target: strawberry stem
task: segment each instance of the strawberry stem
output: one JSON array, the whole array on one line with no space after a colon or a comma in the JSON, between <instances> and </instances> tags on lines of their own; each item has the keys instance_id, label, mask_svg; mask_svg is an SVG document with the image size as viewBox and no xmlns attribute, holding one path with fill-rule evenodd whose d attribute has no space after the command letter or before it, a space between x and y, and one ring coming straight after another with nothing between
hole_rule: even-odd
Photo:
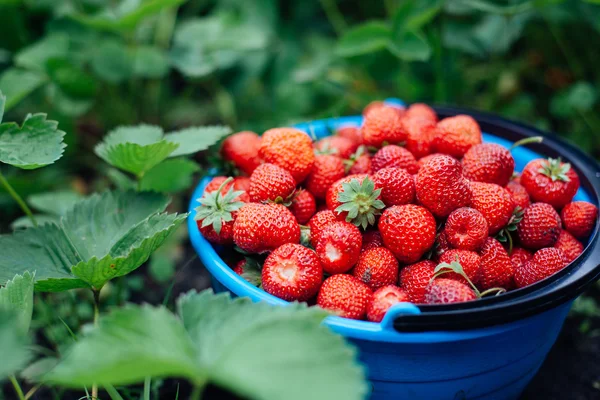
<instances>
[{"instance_id":1,"label":"strawberry stem","mask_svg":"<svg viewBox=\"0 0 600 400\"><path fill-rule=\"evenodd\" d=\"M516 148L520 146L521 146L534 143L540 143L544 140L542 136L533 136L535 137L530 137L522 139L514 143L509 149L509 151L511 151Z\"/></svg>"},{"instance_id":2,"label":"strawberry stem","mask_svg":"<svg viewBox=\"0 0 600 400\"><path fill-rule=\"evenodd\" d=\"M482 297L494 294L496 296L502 294L506 292L506 289L499 287L495 287L497 288L492 288L488 289L483 292L481 292L479 297Z\"/></svg>"}]
</instances>

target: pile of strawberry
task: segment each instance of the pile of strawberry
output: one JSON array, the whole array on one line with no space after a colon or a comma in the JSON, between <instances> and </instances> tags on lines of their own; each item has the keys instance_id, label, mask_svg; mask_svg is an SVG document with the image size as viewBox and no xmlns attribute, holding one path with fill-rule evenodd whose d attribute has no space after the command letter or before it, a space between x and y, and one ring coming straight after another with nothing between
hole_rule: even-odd
<instances>
[{"instance_id":1,"label":"pile of strawberry","mask_svg":"<svg viewBox=\"0 0 600 400\"><path fill-rule=\"evenodd\" d=\"M267 292L286 300L314 303L347 318L381 321L388 308L399 302L435 304L469 301L533 284L559 271L579 256L596 223L597 209L592 203L571 201L579 188L579 178L569 164L558 159L537 159L530 162L519 176L514 171L515 163L510 150L494 143L483 143L480 127L471 116L459 115L439 120L433 109L421 103L405 108L374 102L365 108L362 127L347 126L340 128L335 135L313 142L308 134L293 128L277 128L266 131L261 137L252 132L239 132L226 139L221 150L223 158L237 167L241 175L234 178L217 176L208 184L197 211L198 226L203 236L212 243L231 246L247 256L234 266L234 271Z\"/></svg>"}]
</instances>

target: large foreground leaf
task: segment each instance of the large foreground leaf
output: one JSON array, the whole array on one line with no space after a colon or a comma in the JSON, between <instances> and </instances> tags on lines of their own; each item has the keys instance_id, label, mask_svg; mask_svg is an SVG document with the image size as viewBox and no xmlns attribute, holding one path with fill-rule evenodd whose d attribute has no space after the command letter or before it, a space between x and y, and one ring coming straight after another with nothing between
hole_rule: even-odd
<instances>
[{"instance_id":1,"label":"large foreground leaf","mask_svg":"<svg viewBox=\"0 0 600 400\"><path fill-rule=\"evenodd\" d=\"M17 275L11 280L7 282L5 287L0 288L0 309L9 310L16 313L17 325L21 333L25 334L28 332L31 321L33 308L34 274L27 272L22 275Z\"/></svg>"},{"instance_id":2,"label":"large foreground leaf","mask_svg":"<svg viewBox=\"0 0 600 400\"><path fill-rule=\"evenodd\" d=\"M253 304L247 299L232 299L227 295L214 295L209 290L200 294L193 292L181 297L178 303L180 321L163 308L139 307L130 306L101 319L100 326L74 345L71 353L45 378L50 382L76 387L99 382L106 384L127 384L141 381L148 376L163 376L184 377L197 385L214 383L245 397L268 400L296 400L363 399L367 393L364 372L356 363L356 352L320 323L327 314L318 308L309 308L297 304L286 307L276 307L265 304Z\"/></svg>"},{"instance_id":3,"label":"large foreground leaf","mask_svg":"<svg viewBox=\"0 0 600 400\"><path fill-rule=\"evenodd\" d=\"M127 126L119 127L109 133L100 144L96 146L95 151L97 155L113 166L141 177L148 171L167 158L190 154L206 149L231 132L230 128L219 126L193 127L178 131L165 134L161 127L143 124L136 126Z\"/></svg>"},{"instance_id":4,"label":"large foreground leaf","mask_svg":"<svg viewBox=\"0 0 600 400\"><path fill-rule=\"evenodd\" d=\"M22 368L29 359L29 353L27 349L27 336L20 331L18 324L18 320L14 313L2 310L0 310L0 381Z\"/></svg>"},{"instance_id":5,"label":"large foreground leaf","mask_svg":"<svg viewBox=\"0 0 600 400\"><path fill-rule=\"evenodd\" d=\"M39 114L28 115L21 127L14 122L2 123L0 126L0 162L8 164L24 169L36 169L53 163L61 157L66 146L63 141L65 132L58 130L58 122L46 119L46 114L39 113Z\"/></svg>"},{"instance_id":6,"label":"large foreground leaf","mask_svg":"<svg viewBox=\"0 0 600 400\"><path fill-rule=\"evenodd\" d=\"M142 265L154 250L159 247L172 231L184 221L185 215L160 213L166 208L168 198L159 194L145 192L141 193L117 191L94 195L78 203L56 224L49 224L16 232L9 236L0 236L0 282L4 282L16 274L35 270L36 290L45 291L59 291L80 287L93 287L99 289L110 279L127 274Z\"/></svg>"}]
</instances>

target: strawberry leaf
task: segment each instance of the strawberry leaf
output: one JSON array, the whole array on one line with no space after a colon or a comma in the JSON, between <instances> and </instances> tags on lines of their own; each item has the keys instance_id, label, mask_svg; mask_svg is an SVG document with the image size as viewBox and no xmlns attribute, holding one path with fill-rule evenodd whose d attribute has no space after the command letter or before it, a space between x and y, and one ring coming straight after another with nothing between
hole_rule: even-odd
<instances>
[{"instance_id":1,"label":"strawberry leaf","mask_svg":"<svg viewBox=\"0 0 600 400\"><path fill-rule=\"evenodd\" d=\"M149 170L140 181L140 186L141 190L156 191L156 192L169 193L179 192L188 188L193 184L193 175L201 169L196 162L183 158L178 159L166 160Z\"/></svg>"},{"instance_id":2,"label":"strawberry leaf","mask_svg":"<svg viewBox=\"0 0 600 400\"><path fill-rule=\"evenodd\" d=\"M28 115L21 126L13 122L4 123L0 124L0 161L22 169L36 169L53 163L61 157L66 146L63 141L65 132L58 130L58 122L46 119L46 114L39 113L39 114Z\"/></svg>"},{"instance_id":3,"label":"strawberry leaf","mask_svg":"<svg viewBox=\"0 0 600 400\"><path fill-rule=\"evenodd\" d=\"M0 381L22 368L30 358L27 346L28 342L27 337L19 328L19 319L15 313L7 310L0 309L0 353L2 356L2 362L0 362Z\"/></svg>"},{"instance_id":4,"label":"strawberry leaf","mask_svg":"<svg viewBox=\"0 0 600 400\"><path fill-rule=\"evenodd\" d=\"M281 307L261 303L255 304L246 298L231 299L227 294L214 295L210 290L199 294L191 291L178 299L178 319L164 307L128 306L100 318L99 325L72 346L72 350L44 379L49 382L78 388L98 381L102 385L120 385L143 381L145 377L184 377L199 387L212 383L245 397L267 400L328 400L333 398L356 400L364 398L367 392L364 371L356 362L356 352L346 344L342 338L320 324L327 314L321 309L298 304ZM90 357L90 354L102 354L102 357Z\"/></svg>"},{"instance_id":5,"label":"strawberry leaf","mask_svg":"<svg viewBox=\"0 0 600 400\"><path fill-rule=\"evenodd\" d=\"M166 134L165 135L161 127L143 124L136 126L127 126L119 127L109 133L95 149L96 154L111 165L136 175L141 178L150 170L169 157L192 154L207 148L229 134L231 130L227 127L220 126L200 127L194 127Z\"/></svg>"},{"instance_id":6,"label":"strawberry leaf","mask_svg":"<svg viewBox=\"0 0 600 400\"><path fill-rule=\"evenodd\" d=\"M142 265L154 250L159 247L172 231L183 222L185 215L160 213L166 208L168 200L165 196L153 193L117 192L94 195L79 202L56 224L48 224L16 232L11 235L0 236L0 248L6 249L0 253L0 282L5 282L16 274L35 269L36 291L59 291L81 287L93 287L99 289L110 279L127 274Z\"/></svg>"},{"instance_id":7,"label":"strawberry leaf","mask_svg":"<svg viewBox=\"0 0 600 400\"><path fill-rule=\"evenodd\" d=\"M4 287L0 289L0 309L9 310L16 312L16 323L20 332L24 335L28 332L31 321L33 308L34 274L26 272L22 275L15 275L13 279L8 281Z\"/></svg>"},{"instance_id":8,"label":"strawberry leaf","mask_svg":"<svg viewBox=\"0 0 600 400\"><path fill-rule=\"evenodd\" d=\"M49 214L57 216L65 215L75 204L83 198L79 193L71 191L57 191L53 192L47 192L39 193L29 196L27 200L31 206L39 211Z\"/></svg>"}]
</instances>

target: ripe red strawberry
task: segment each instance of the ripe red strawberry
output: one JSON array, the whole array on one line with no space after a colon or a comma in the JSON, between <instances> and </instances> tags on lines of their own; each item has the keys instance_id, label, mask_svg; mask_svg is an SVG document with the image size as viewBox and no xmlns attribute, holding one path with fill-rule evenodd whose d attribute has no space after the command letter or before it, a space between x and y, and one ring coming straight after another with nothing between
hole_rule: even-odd
<instances>
[{"instance_id":1,"label":"ripe red strawberry","mask_svg":"<svg viewBox=\"0 0 600 400\"><path fill-rule=\"evenodd\" d=\"M394 305L401 302L410 302L406 292L394 285L388 285L378 289L378 290L374 292L372 300L369 304L367 310L367 320L374 322L381 322L383 319L387 311Z\"/></svg>"},{"instance_id":2,"label":"ripe red strawberry","mask_svg":"<svg viewBox=\"0 0 600 400\"><path fill-rule=\"evenodd\" d=\"M463 177L461 164L455 159L449 156L441 155L433 158L418 171L416 185L416 192L417 200L437 217L446 217L457 208L469 206L471 202L471 191L468 181Z\"/></svg>"},{"instance_id":3,"label":"ripe red strawberry","mask_svg":"<svg viewBox=\"0 0 600 400\"><path fill-rule=\"evenodd\" d=\"M286 201L291 196L295 189L296 184L294 179L288 171L274 164L266 163L257 167L252 174L250 178L250 188L249 193L251 202L263 202L270 201L282 203Z\"/></svg>"},{"instance_id":4,"label":"ripe red strawberry","mask_svg":"<svg viewBox=\"0 0 600 400\"><path fill-rule=\"evenodd\" d=\"M310 239L312 247L316 248L319 239L322 232L325 227L332 223L337 221L335 214L330 210L323 210L317 212L309 221L310 235Z\"/></svg>"},{"instance_id":5,"label":"ripe red strawberry","mask_svg":"<svg viewBox=\"0 0 600 400\"><path fill-rule=\"evenodd\" d=\"M508 149L500 145L493 143L484 143L482 144L477 144L470 148L464 155L462 160L464 176L469 180L487 183L493 183L504 187L509 182L514 170L515 164L514 158Z\"/></svg>"},{"instance_id":6,"label":"ripe red strawberry","mask_svg":"<svg viewBox=\"0 0 600 400\"><path fill-rule=\"evenodd\" d=\"M529 195L526 190L521 184L514 180L512 180L506 185L506 189L508 190L512 197L514 205L519 207L523 210L531 204Z\"/></svg>"},{"instance_id":7,"label":"ripe red strawberry","mask_svg":"<svg viewBox=\"0 0 600 400\"><path fill-rule=\"evenodd\" d=\"M470 186L472 193L471 207L479 211L484 216L488 223L490 235L494 235L507 226L515 209L515 205L509 192L504 188L498 185L490 183L471 182Z\"/></svg>"},{"instance_id":8,"label":"ripe red strawberry","mask_svg":"<svg viewBox=\"0 0 600 400\"><path fill-rule=\"evenodd\" d=\"M421 117L403 117L403 129L407 132L406 149L410 151L416 158L421 158L430 154L433 152L434 145L434 140L437 134L436 120Z\"/></svg>"},{"instance_id":9,"label":"ripe red strawberry","mask_svg":"<svg viewBox=\"0 0 600 400\"><path fill-rule=\"evenodd\" d=\"M572 200L578 189L580 184L578 175L569 163L564 163L557 159L548 158L550 159L537 159L530 162L526 165L521 175L520 183L525 187L533 202L542 202L547 203L556 208L561 208L567 204Z\"/></svg>"},{"instance_id":10,"label":"ripe red strawberry","mask_svg":"<svg viewBox=\"0 0 600 400\"><path fill-rule=\"evenodd\" d=\"M351 125L343 126L337 129L336 134L337 136L347 138L353 141L357 145L363 144L363 136L360 127Z\"/></svg>"},{"instance_id":11,"label":"ripe red strawberry","mask_svg":"<svg viewBox=\"0 0 600 400\"><path fill-rule=\"evenodd\" d=\"M445 304L471 301L477 299L477 294L467 284L451 279L438 278L431 282L426 289L425 298L425 304Z\"/></svg>"},{"instance_id":12,"label":"ripe red strawberry","mask_svg":"<svg viewBox=\"0 0 600 400\"><path fill-rule=\"evenodd\" d=\"M332 274L344 273L350 270L357 262L359 258L362 245L362 235L356 226L347 222L337 221L326 226L319 235L316 247L316 251L325 272Z\"/></svg>"},{"instance_id":13,"label":"ripe red strawberry","mask_svg":"<svg viewBox=\"0 0 600 400\"><path fill-rule=\"evenodd\" d=\"M361 253L357 263L351 274L366 284L374 291L383 286L394 284L398 281L398 275L399 267L398 262L390 250L384 247L376 247L364 251Z\"/></svg>"},{"instance_id":14,"label":"ripe red strawberry","mask_svg":"<svg viewBox=\"0 0 600 400\"><path fill-rule=\"evenodd\" d=\"M418 162L420 166L421 167L428 163L431 159L435 158L435 157L443 155L444 154L438 153L432 153L434 154L430 154L419 159Z\"/></svg>"},{"instance_id":15,"label":"ripe red strawberry","mask_svg":"<svg viewBox=\"0 0 600 400\"><path fill-rule=\"evenodd\" d=\"M261 143L261 139L256 133L249 131L243 131L234 134L226 138L223 142L221 150L224 159L231 162L239 169L247 175L251 175L254 170L261 162L259 155L259 150Z\"/></svg>"},{"instance_id":16,"label":"ripe red strawberry","mask_svg":"<svg viewBox=\"0 0 600 400\"><path fill-rule=\"evenodd\" d=\"M499 241L489 236L480 251L481 269L481 277L479 281L479 288L484 291L491 288L500 287L506 289L511 289L514 272L514 267L508 254Z\"/></svg>"},{"instance_id":17,"label":"ripe red strawberry","mask_svg":"<svg viewBox=\"0 0 600 400\"><path fill-rule=\"evenodd\" d=\"M414 180L411 175L401 168L383 168L376 172L373 177L374 184L376 189L381 189L381 199L386 206L400 205L404 204L413 203L415 196L415 189Z\"/></svg>"},{"instance_id":18,"label":"ripe red strawberry","mask_svg":"<svg viewBox=\"0 0 600 400\"><path fill-rule=\"evenodd\" d=\"M254 286L260 286L262 282L261 277L261 271L262 267L259 262L251 258L247 257L237 263L233 269L236 274L240 276Z\"/></svg>"},{"instance_id":19,"label":"ripe red strawberry","mask_svg":"<svg viewBox=\"0 0 600 400\"><path fill-rule=\"evenodd\" d=\"M345 176L344 164L341 158L331 155L316 155L312 169L306 180L305 187L318 199L325 199L328 190L331 185Z\"/></svg>"},{"instance_id":20,"label":"ripe red strawberry","mask_svg":"<svg viewBox=\"0 0 600 400\"><path fill-rule=\"evenodd\" d=\"M275 164L289 171L297 183L301 183L308 175L311 171L315 156L313 151L312 142L309 136L300 130L292 128L275 128L267 131L263 134L261 145L259 152L260 157L266 162Z\"/></svg>"},{"instance_id":21,"label":"ripe red strawberry","mask_svg":"<svg viewBox=\"0 0 600 400\"><path fill-rule=\"evenodd\" d=\"M530 260L533 256L533 254L527 250L523 248L519 247L516 247L512 249L512 253L510 254L510 258L513 265L515 269L525 262Z\"/></svg>"},{"instance_id":22,"label":"ripe red strawberry","mask_svg":"<svg viewBox=\"0 0 600 400\"><path fill-rule=\"evenodd\" d=\"M445 225L445 230L448 240L453 247L457 249L470 250L477 250L481 247L488 236L488 224L486 219L480 212L475 209L467 207L463 207L453 211L449 216Z\"/></svg>"},{"instance_id":23,"label":"ripe red strawberry","mask_svg":"<svg viewBox=\"0 0 600 400\"><path fill-rule=\"evenodd\" d=\"M364 318L373 294L370 288L365 284L351 275L343 274L339 274L328 277L323 283L317 298L317 305L322 308L336 313L342 317L359 320Z\"/></svg>"},{"instance_id":24,"label":"ripe red strawberry","mask_svg":"<svg viewBox=\"0 0 600 400\"><path fill-rule=\"evenodd\" d=\"M578 201L567 204L561 212L562 221L565 229L574 236L580 239L585 239L590 235L595 226L598 214L598 208L593 204L583 201Z\"/></svg>"},{"instance_id":25,"label":"ripe red strawberry","mask_svg":"<svg viewBox=\"0 0 600 400\"><path fill-rule=\"evenodd\" d=\"M237 177L229 181L222 187L221 191L221 195L224 196L231 187L236 191L243 192L236 199L237 201L246 202L250 202L249 189L249 178L243 177ZM232 178L223 176L216 176L208 183L204 190L204 194L210 193L215 191L227 180Z\"/></svg>"},{"instance_id":26,"label":"ripe red strawberry","mask_svg":"<svg viewBox=\"0 0 600 400\"><path fill-rule=\"evenodd\" d=\"M351 175L360 174L371 174L372 170L372 166L371 157L369 154L362 154L352 160L352 157L349 164L350 166L347 172Z\"/></svg>"},{"instance_id":27,"label":"ripe red strawberry","mask_svg":"<svg viewBox=\"0 0 600 400\"><path fill-rule=\"evenodd\" d=\"M481 259L479 255L473 251L453 249L445 252L440 258L440 263L450 264L456 262L460 264L464 272L471 281L476 285L479 281L481 277ZM443 278L456 280L467 283L464 277L454 272L443 274Z\"/></svg>"},{"instance_id":28,"label":"ripe red strawberry","mask_svg":"<svg viewBox=\"0 0 600 400\"><path fill-rule=\"evenodd\" d=\"M234 223L238 214L238 210L245 204L238 199L243 192L234 190L232 186L232 177L222 181L219 187L212 191L206 193L197 201L201 204L196 209L196 217L198 229L205 238L212 243L223 245L231 244L233 241ZM229 189L223 194L223 189L229 185Z\"/></svg>"},{"instance_id":29,"label":"ripe red strawberry","mask_svg":"<svg viewBox=\"0 0 600 400\"><path fill-rule=\"evenodd\" d=\"M437 236L434 245L434 256L433 258L438 260L445 252L450 250L453 248L448 239L447 233L443 229Z\"/></svg>"},{"instance_id":30,"label":"ripe red strawberry","mask_svg":"<svg viewBox=\"0 0 600 400\"><path fill-rule=\"evenodd\" d=\"M284 244L291 243L298 243L300 239L300 228L296 219L290 211L283 205L271 203L266 204L254 203L248 203L239 209L233 228L233 237L235 244L243 250L250 253L262 253L274 250Z\"/></svg>"},{"instance_id":31,"label":"ripe red strawberry","mask_svg":"<svg viewBox=\"0 0 600 400\"><path fill-rule=\"evenodd\" d=\"M262 269L262 288L268 293L285 300L290 301L305 301L311 298L317 294L323 280L323 269L315 252L299 244L284 244L272 252L266 259Z\"/></svg>"},{"instance_id":32,"label":"ripe red strawberry","mask_svg":"<svg viewBox=\"0 0 600 400\"><path fill-rule=\"evenodd\" d=\"M373 171L378 171L381 169L391 167L396 167L405 169L410 174L416 174L419 170L419 165L414 156L409 151L402 147L394 145L388 145L378 150L371 159L371 163Z\"/></svg>"},{"instance_id":33,"label":"ripe red strawberry","mask_svg":"<svg viewBox=\"0 0 600 400\"><path fill-rule=\"evenodd\" d=\"M405 107L400 106L396 104L386 104L385 102L381 101L373 101L370 103L364 108L362 113L363 117L366 117L371 111L383 108L391 108L397 112L400 117L404 115L406 111Z\"/></svg>"},{"instance_id":34,"label":"ripe red strawberry","mask_svg":"<svg viewBox=\"0 0 600 400\"><path fill-rule=\"evenodd\" d=\"M446 118L437 123L438 134L434 141L435 151L455 157L460 158L473 146L482 143L482 136L480 128L478 124L472 117L465 115L457 115L457 116Z\"/></svg>"},{"instance_id":35,"label":"ripe red strawberry","mask_svg":"<svg viewBox=\"0 0 600 400\"><path fill-rule=\"evenodd\" d=\"M524 263L516 269L514 278L516 286L520 288L527 286L542 280L552 275L565 267L568 263L565 255L562 250L554 248L542 248L536 252L531 260Z\"/></svg>"},{"instance_id":36,"label":"ripe red strawberry","mask_svg":"<svg viewBox=\"0 0 600 400\"><path fill-rule=\"evenodd\" d=\"M434 275L436 264L429 260L425 260L404 267L401 271L399 282L400 286L408 295L410 302L417 304L421 304L425 303L425 295L426 289Z\"/></svg>"},{"instance_id":37,"label":"ripe red strawberry","mask_svg":"<svg viewBox=\"0 0 600 400\"><path fill-rule=\"evenodd\" d=\"M573 261L583 252L584 248L583 244L567 231L562 230L554 246L556 248L562 250L565 256L567 262L570 263Z\"/></svg>"},{"instance_id":38,"label":"ripe red strawberry","mask_svg":"<svg viewBox=\"0 0 600 400\"><path fill-rule=\"evenodd\" d=\"M316 202L314 196L309 192L303 189L297 191L293 199L289 208L292 213L296 218L299 224L303 225L307 223L316 212Z\"/></svg>"},{"instance_id":39,"label":"ripe red strawberry","mask_svg":"<svg viewBox=\"0 0 600 400\"><path fill-rule=\"evenodd\" d=\"M376 189L373 180L365 175L350 175L333 184L329 189L326 198L326 202L329 209L333 211L337 216L338 220L344 220L352 223L365 229L370 225L374 225L376 221L375 217L380 214L380 210L384 208L385 204L380 199L381 189Z\"/></svg>"},{"instance_id":40,"label":"ripe red strawberry","mask_svg":"<svg viewBox=\"0 0 600 400\"><path fill-rule=\"evenodd\" d=\"M363 243L361 252L363 252L369 249L379 247L383 247L383 240L379 231L375 230L367 230L362 235L362 243Z\"/></svg>"},{"instance_id":41,"label":"ripe red strawberry","mask_svg":"<svg viewBox=\"0 0 600 400\"><path fill-rule=\"evenodd\" d=\"M350 139L339 136L331 136L321 139L315 143L315 148L319 154L330 154L335 155L343 159L347 159L357 150L358 146L355 142Z\"/></svg>"},{"instance_id":42,"label":"ripe red strawberry","mask_svg":"<svg viewBox=\"0 0 600 400\"><path fill-rule=\"evenodd\" d=\"M517 231L521 244L525 247L532 249L539 249L543 247L550 247L554 245L560 234L561 228L561 221L558 214L551 205L544 203L534 203L525 209L523 217L517 227Z\"/></svg>"},{"instance_id":43,"label":"ripe red strawberry","mask_svg":"<svg viewBox=\"0 0 600 400\"><path fill-rule=\"evenodd\" d=\"M423 207L411 204L405 205L393 206L385 210L380 219L378 227L386 247L391 250L398 259L404 263L413 263L417 261L433 246L436 236L436 222L434 217L428 210Z\"/></svg>"},{"instance_id":44,"label":"ripe red strawberry","mask_svg":"<svg viewBox=\"0 0 600 400\"><path fill-rule=\"evenodd\" d=\"M438 122L438 117L436 113L432 108L425 104L421 103L415 103L410 105L406 111L404 115L404 119L411 119L416 118L429 120L433 122Z\"/></svg>"},{"instance_id":45,"label":"ripe red strawberry","mask_svg":"<svg viewBox=\"0 0 600 400\"><path fill-rule=\"evenodd\" d=\"M404 142L407 136L402 126L402 119L397 109L387 106L383 106L371 110L365 115L362 130L364 143L369 146L381 147L383 143L394 144Z\"/></svg>"}]
</instances>

